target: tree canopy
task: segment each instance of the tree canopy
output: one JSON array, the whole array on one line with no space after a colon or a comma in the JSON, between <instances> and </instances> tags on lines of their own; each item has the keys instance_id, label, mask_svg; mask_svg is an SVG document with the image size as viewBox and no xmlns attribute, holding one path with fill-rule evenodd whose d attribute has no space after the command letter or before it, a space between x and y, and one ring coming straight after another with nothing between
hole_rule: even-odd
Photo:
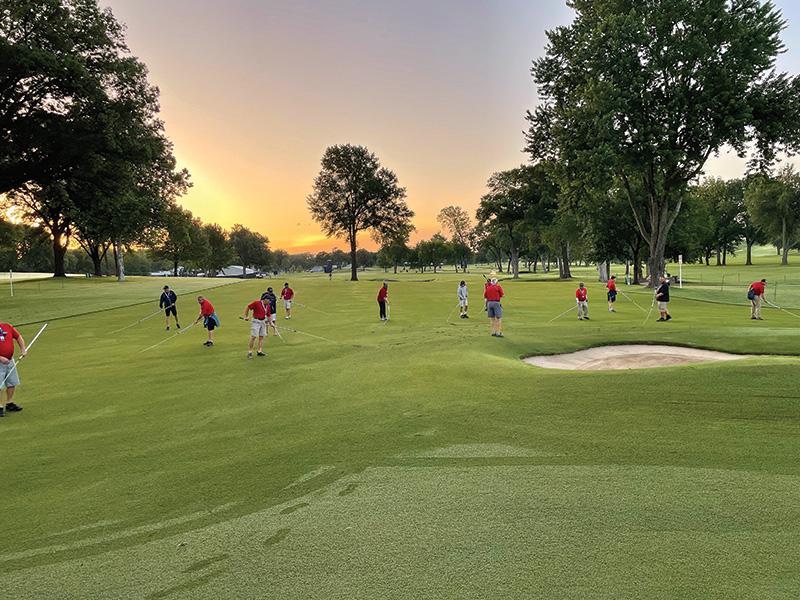
<instances>
[{"instance_id":1,"label":"tree canopy","mask_svg":"<svg viewBox=\"0 0 800 600\"><path fill-rule=\"evenodd\" d=\"M542 104L527 116L530 123L526 148L534 161L552 159L559 167L564 194L580 195L582 188L606 190L618 179L626 191L640 233L650 246L649 271L654 282L663 269L667 235L678 214L689 182L700 174L708 158L727 144L743 155L751 142L756 151L752 164L770 164L779 150L795 150L800 129L799 79L774 72L774 60L783 47L778 35L785 24L772 3L755 0L666 0L638 2L627 0L570 0L577 15L571 25L547 32L549 43L545 57L535 61L532 70ZM640 210L633 191L638 184L646 191L645 211Z\"/></svg>"}]
</instances>

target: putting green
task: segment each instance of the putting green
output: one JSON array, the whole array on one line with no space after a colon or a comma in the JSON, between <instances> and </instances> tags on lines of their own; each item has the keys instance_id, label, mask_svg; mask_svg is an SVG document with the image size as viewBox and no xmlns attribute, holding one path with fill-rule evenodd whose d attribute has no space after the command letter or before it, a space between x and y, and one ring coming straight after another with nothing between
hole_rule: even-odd
<instances>
[{"instance_id":1,"label":"putting green","mask_svg":"<svg viewBox=\"0 0 800 600\"><path fill-rule=\"evenodd\" d=\"M491 598L618 598L622 597L753 598L780 597L794 589L780 578L800 564L800 477L705 469L654 467L552 465L534 449L473 445L469 450L442 448L427 457L396 457L391 465L371 468L336 481L302 497L259 512L131 548L4 574L3 587L9 597L174 598L312 598L345 599L360 597ZM41 593L58 580L58 591ZM226 507L213 507L222 515Z\"/></svg>"}]
</instances>

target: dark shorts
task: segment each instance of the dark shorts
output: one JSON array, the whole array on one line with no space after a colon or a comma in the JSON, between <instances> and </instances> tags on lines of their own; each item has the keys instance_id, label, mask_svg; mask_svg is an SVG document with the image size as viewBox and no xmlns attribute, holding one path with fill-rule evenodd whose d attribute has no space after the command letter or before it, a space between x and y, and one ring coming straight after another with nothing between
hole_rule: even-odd
<instances>
[{"instance_id":1,"label":"dark shorts","mask_svg":"<svg viewBox=\"0 0 800 600\"><path fill-rule=\"evenodd\" d=\"M177 311L175 305L172 306L167 308L165 311L166 316L168 316L171 314L175 316L177 319Z\"/></svg>"},{"instance_id":2,"label":"dark shorts","mask_svg":"<svg viewBox=\"0 0 800 600\"><path fill-rule=\"evenodd\" d=\"M205 325L205 326L209 331L213 331L215 329L216 325L216 321L213 319L207 319Z\"/></svg>"},{"instance_id":3,"label":"dark shorts","mask_svg":"<svg viewBox=\"0 0 800 600\"><path fill-rule=\"evenodd\" d=\"M607 297L609 301L613 303L616 299L617 293L615 290L609 290L607 294Z\"/></svg>"}]
</instances>

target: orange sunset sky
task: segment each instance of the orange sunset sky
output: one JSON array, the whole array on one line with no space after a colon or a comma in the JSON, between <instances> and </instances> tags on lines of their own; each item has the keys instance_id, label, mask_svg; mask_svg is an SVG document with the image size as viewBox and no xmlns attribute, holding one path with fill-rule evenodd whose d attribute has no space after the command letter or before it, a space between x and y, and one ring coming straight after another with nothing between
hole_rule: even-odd
<instances>
[{"instance_id":1,"label":"orange sunset sky","mask_svg":"<svg viewBox=\"0 0 800 600\"><path fill-rule=\"evenodd\" d=\"M268 236L272 249L283 248L291 253L346 248L345 240L327 239L311 219L306 203L324 151L330 145L347 143L365 146L393 171L404 186L418 232L411 240L426 239L440 229L435 217L443 206L459 205L473 214L492 172L513 168L528 160L522 152L525 110L534 107L537 99L530 71L531 61L545 53L545 30L571 22L573 13L562 1L479 0L300 0L286 1L158 0L101 0L127 28L127 45L150 69L150 82L161 89L162 118L180 165L189 169L194 186L179 202L206 223L217 222L228 230L237 222ZM796 43L800 26L800 7L788 0L776 2L790 24L782 37L788 49L777 65L793 74L800 70L800 45ZM729 155L711 161L706 173L728 178L742 176L743 164ZM359 246L375 249L367 233L360 234Z\"/></svg>"}]
</instances>

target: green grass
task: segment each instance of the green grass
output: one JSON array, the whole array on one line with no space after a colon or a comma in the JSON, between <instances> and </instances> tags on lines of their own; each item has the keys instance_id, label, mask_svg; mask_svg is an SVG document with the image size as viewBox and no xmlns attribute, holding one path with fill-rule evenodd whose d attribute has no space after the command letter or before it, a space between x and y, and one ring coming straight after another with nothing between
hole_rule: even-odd
<instances>
[{"instance_id":1,"label":"green grass","mask_svg":"<svg viewBox=\"0 0 800 600\"><path fill-rule=\"evenodd\" d=\"M797 283L800 267L781 268L767 256L759 269L690 267L693 281L700 272L727 274L723 293L692 285L673 290L673 322L661 324L621 296L616 315L606 312L604 288L588 268L578 272L589 288L591 323L579 323L572 312L551 323L547 321L573 305L576 283L531 276L502 282L506 293L503 340L492 338L481 308L482 275L365 272L358 283L307 275L289 277L301 304L283 325L333 341L282 331L285 341L269 337L266 359L246 359L249 327L237 318L265 287L285 281L247 281L207 291L223 323L210 350L198 326L146 352L140 352L167 337L161 316L112 335L108 333L155 311L163 280L32 282L2 312L29 340L46 319L78 315L53 321L20 367L22 382L15 397L25 409L0 421L3 534L0 538L0 596L11 598L795 598L800 592L800 449L798 433L798 320L786 312L765 309L765 322L750 321L744 291L760 272L786 274ZM743 353L783 355L640 371L564 372L530 367L519 357L624 342L672 343ZM196 292L214 280L171 279L184 328L197 316ZM471 287L471 320L448 319L462 277ZM391 321L379 323L375 297L383 277L390 278ZM647 311L651 291L627 286L624 291ZM749 274L728 300L728 279Z\"/></svg>"}]
</instances>

